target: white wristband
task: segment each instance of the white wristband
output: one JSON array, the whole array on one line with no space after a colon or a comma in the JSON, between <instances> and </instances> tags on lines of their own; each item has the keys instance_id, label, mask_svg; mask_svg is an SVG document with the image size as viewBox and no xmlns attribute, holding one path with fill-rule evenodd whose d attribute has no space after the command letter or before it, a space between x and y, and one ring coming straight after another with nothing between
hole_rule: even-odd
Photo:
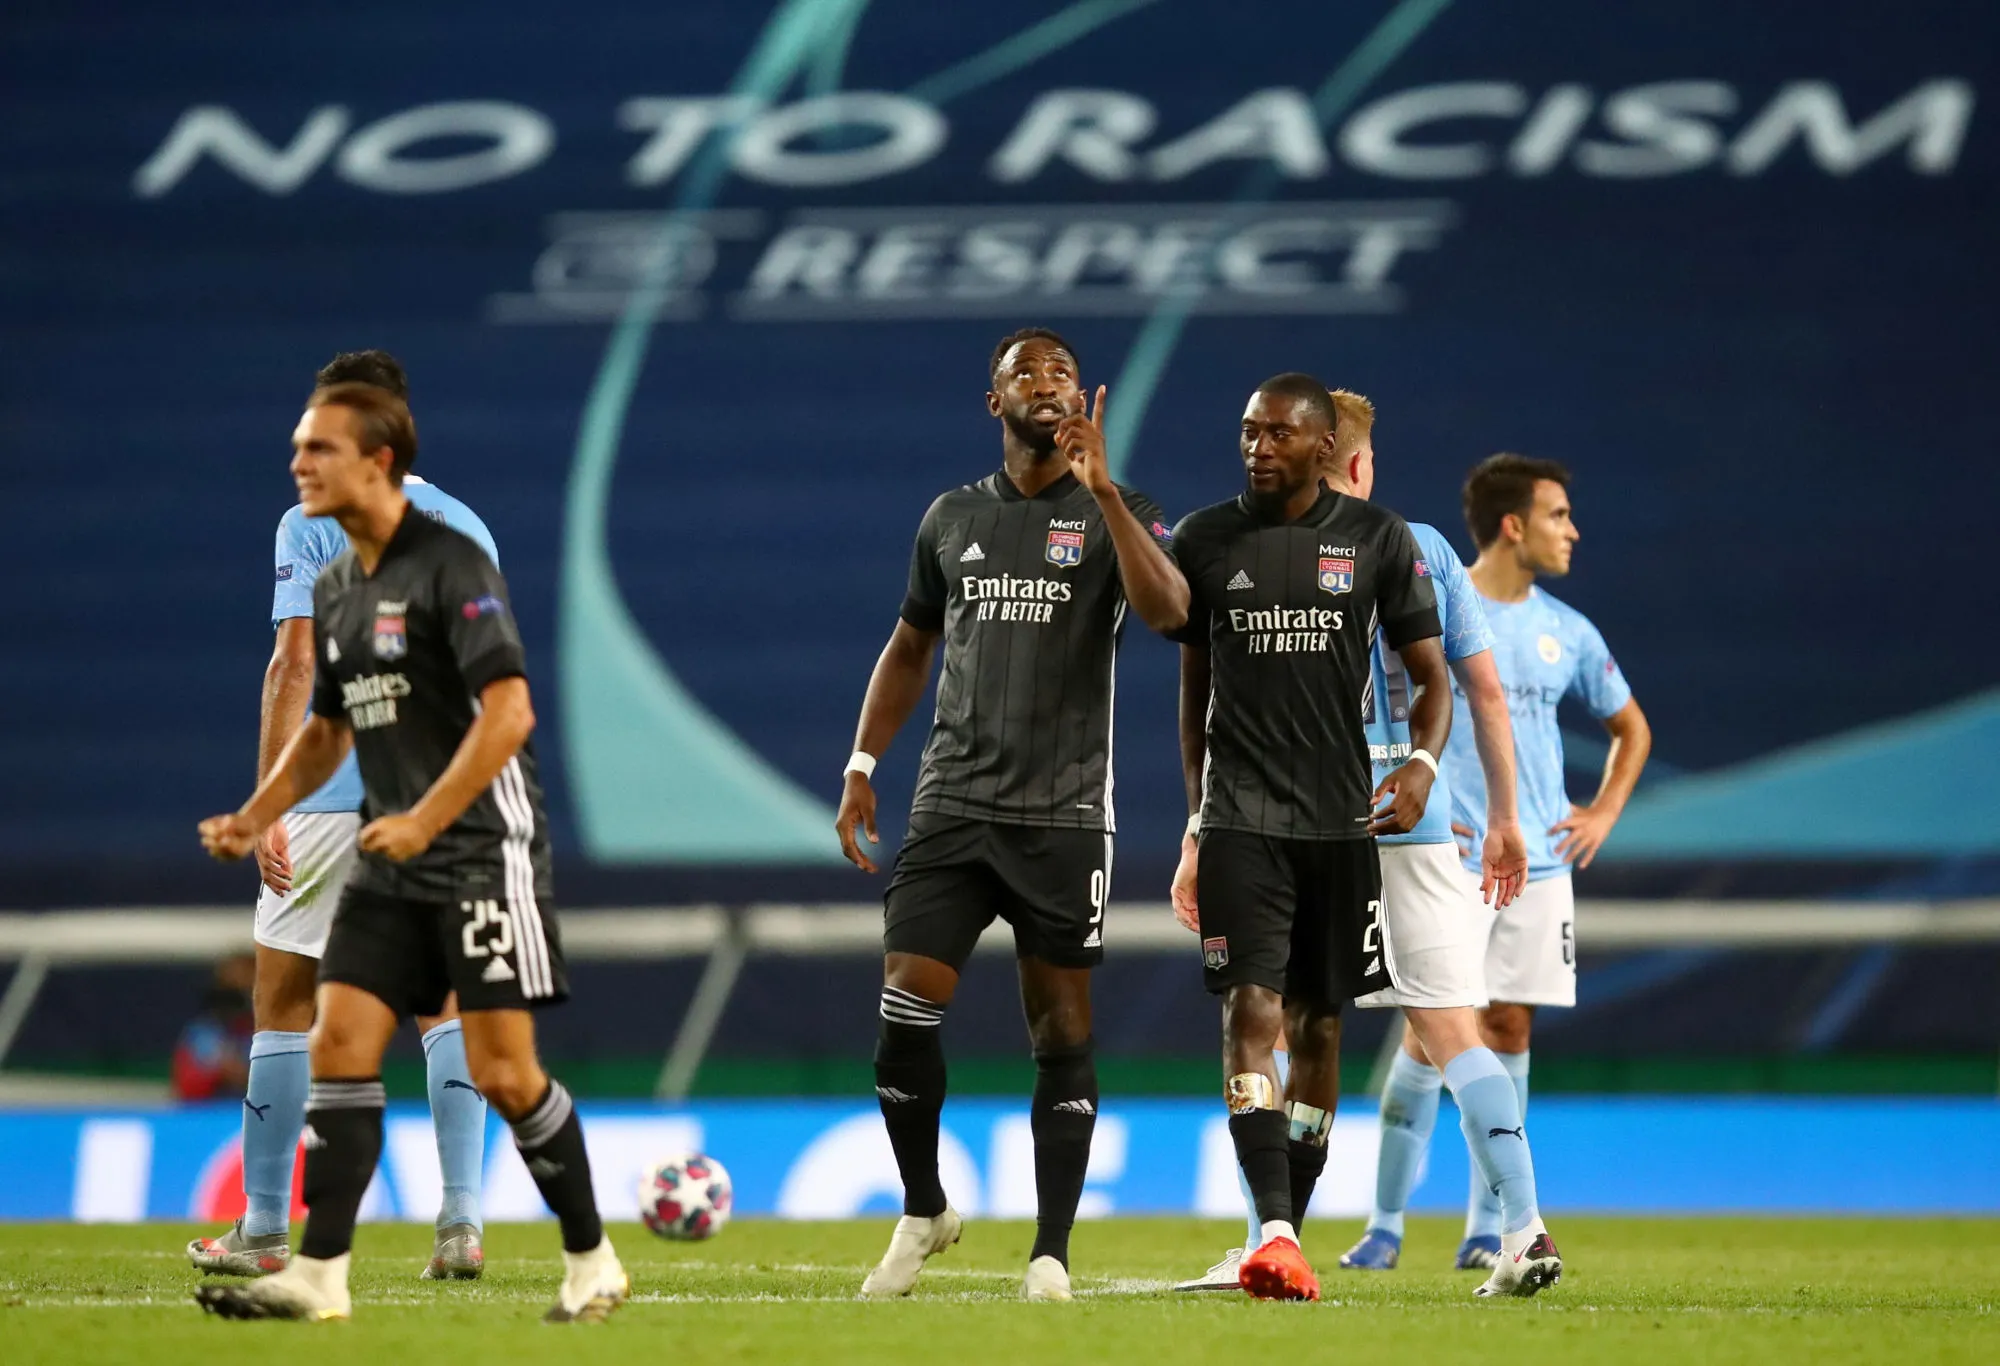
<instances>
[{"instance_id":1,"label":"white wristband","mask_svg":"<svg viewBox=\"0 0 2000 1366\"><path fill-rule=\"evenodd\" d=\"M1189 837L1198 836L1201 826L1201 813L1197 810L1188 817L1185 834Z\"/></svg>"},{"instance_id":2,"label":"white wristband","mask_svg":"<svg viewBox=\"0 0 2000 1366\"><path fill-rule=\"evenodd\" d=\"M848 773L858 773L865 779L871 779L877 764L876 757L857 750L849 759L843 773L843 777Z\"/></svg>"},{"instance_id":3,"label":"white wristband","mask_svg":"<svg viewBox=\"0 0 2000 1366\"><path fill-rule=\"evenodd\" d=\"M1411 761L1424 763L1435 776L1439 767L1437 759L1427 750L1422 748L1415 748L1410 755Z\"/></svg>"}]
</instances>

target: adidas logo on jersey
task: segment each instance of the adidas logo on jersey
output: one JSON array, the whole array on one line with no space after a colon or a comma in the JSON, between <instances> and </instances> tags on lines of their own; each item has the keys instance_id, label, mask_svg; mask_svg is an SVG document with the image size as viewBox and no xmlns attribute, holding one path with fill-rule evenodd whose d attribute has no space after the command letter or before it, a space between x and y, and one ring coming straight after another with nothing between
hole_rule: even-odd
<instances>
[{"instance_id":1,"label":"adidas logo on jersey","mask_svg":"<svg viewBox=\"0 0 2000 1366\"><path fill-rule=\"evenodd\" d=\"M1061 1113L1069 1113L1090 1116L1096 1115L1096 1108L1093 1102L1086 1097L1057 1103L1052 1106L1053 1111Z\"/></svg>"},{"instance_id":2,"label":"adidas logo on jersey","mask_svg":"<svg viewBox=\"0 0 2000 1366\"><path fill-rule=\"evenodd\" d=\"M1083 943L1083 948L1098 948L1102 946L1101 931L1093 927Z\"/></svg>"},{"instance_id":3,"label":"adidas logo on jersey","mask_svg":"<svg viewBox=\"0 0 2000 1366\"><path fill-rule=\"evenodd\" d=\"M339 662L340 656L337 640L329 639L327 645L328 662L335 663Z\"/></svg>"},{"instance_id":4,"label":"adidas logo on jersey","mask_svg":"<svg viewBox=\"0 0 2000 1366\"><path fill-rule=\"evenodd\" d=\"M982 561L987 557L978 543L974 542L960 555L960 563L966 563Z\"/></svg>"},{"instance_id":5,"label":"adidas logo on jersey","mask_svg":"<svg viewBox=\"0 0 2000 1366\"><path fill-rule=\"evenodd\" d=\"M494 983L514 981L517 975L501 957L493 957L480 977L484 983Z\"/></svg>"},{"instance_id":6,"label":"adidas logo on jersey","mask_svg":"<svg viewBox=\"0 0 2000 1366\"><path fill-rule=\"evenodd\" d=\"M1245 570L1239 569L1232 579L1226 584L1226 591L1237 591L1253 589L1255 585Z\"/></svg>"},{"instance_id":7,"label":"adidas logo on jersey","mask_svg":"<svg viewBox=\"0 0 2000 1366\"><path fill-rule=\"evenodd\" d=\"M1381 969L1382 961L1379 955L1371 959L1364 971L1364 976L1373 976Z\"/></svg>"},{"instance_id":8,"label":"adidas logo on jersey","mask_svg":"<svg viewBox=\"0 0 2000 1366\"><path fill-rule=\"evenodd\" d=\"M301 1143L306 1150L311 1151L323 1149L327 1146L325 1141L309 1122L303 1128L301 1132Z\"/></svg>"},{"instance_id":9,"label":"adidas logo on jersey","mask_svg":"<svg viewBox=\"0 0 2000 1366\"><path fill-rule=\"evenodd\" d=\"M918 1097L893 1087L877 1086L876 1090L879 1097L892 1103L905 1103L915 1101Z\"/></svg>"}]
</instances>

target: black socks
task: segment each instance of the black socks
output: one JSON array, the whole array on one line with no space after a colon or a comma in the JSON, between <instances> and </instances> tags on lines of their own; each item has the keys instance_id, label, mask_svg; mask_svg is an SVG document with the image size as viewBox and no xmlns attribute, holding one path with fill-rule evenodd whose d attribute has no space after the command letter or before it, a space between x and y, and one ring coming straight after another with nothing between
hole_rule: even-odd
<instances>
[{"instance_id":1,"label":"black socks","mask_svg":"<svg viewBox=\"0 0 2000 1366\"><path fill-rule=\"evenodd\" d=\"M881 1024L875 1058L876 1091L905 1190L904 1214L919 1217L936 1217L947 1207L938 1171L939 1126L948 1078L938 1032L945 1008L894 987L884 987L881 1000Z\"/></svg>"},{"instance_id":2,"label":"black socks","mask_svg":"<svg viewBox=\"0 0 2000 1366\"><path fill-rule=\"evenodd\" d=\"M604 1240L603 1226L596 1205L582 1128L568 1092L551 1077L546 1095L523 1117L510 1121L518 1149L546 1204L559 1220L565 1252L576 1253L590 1252Z\"/></svg>"},{"instance_id":3,"label":"black socks","mask_svg":"<svg viewBox=\"0 0 2000 1366\"><path fill-rule=\"evenodd\" d=\"M1037 1077L1031 1106L1037 1198L1037 1232L1030 1259L1051 1255L1067 1266L1069 1237L1085 1182L1099 1099L1092 1040L1087 1039L1080 1045L1036 1054Z\"/></svg>"},{"instance_id":4,"label":"black socks","mask_svg":"<svg viewBox=\"0 0 2000 1366\"><path fill-rule=\"evenodd\" d=\"M314 1080L310 1086L306 1115L304 1196L309 1213L298 1251L302 1257L325 1260L350 1252L359 1208L375 1170L382 1150L385 1091L379 1076L362 1078Z\"/></svg>"}]
</instances>

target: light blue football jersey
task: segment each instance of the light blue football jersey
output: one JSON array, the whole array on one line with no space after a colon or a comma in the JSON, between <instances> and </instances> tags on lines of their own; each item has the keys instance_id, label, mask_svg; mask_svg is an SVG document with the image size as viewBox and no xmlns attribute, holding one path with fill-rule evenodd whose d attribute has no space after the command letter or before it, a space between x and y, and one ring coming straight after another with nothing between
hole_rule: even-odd
<instances>
[{"instance_id":1,"label":"light blue football jersey","mask_svg":"<svg viewBox=\"0 0 2000 1366\"><path fill-rule=\"evenodd\" d=\"M1623 709L1633 693L1596 627L1582 614L1535 586L1524 601L1512 604L1480 597L1494 640L1494 658L1509 704L1514 740L1519 805L1531 881L1568 871L1569 865L1559 858L1550 828L1570 815L1557 707L1565 697L1578 700L1600 721ZM1463 691L1454 683L1455 719L1443 766L1450 779L1455 820L1483 834L1487 810L1486 795Z\"/></svg>"},{"instance_id":2,"label":"light blue football jersey","mask_svg":"<svg viewBox=\"0 0 2000 1366\"><path fill-rule=\"evenodd\" d=\"M273 630L282 620L313 616L313 587L321 571L350 546L345 533L332 517L307 517L296 504L280 520L275 543L275 582L272 612ZM414 509L473 538L498 566L499 559L491 534L479 516L460 501L415 476L405 476L403 488ZM364 794L355 755L351 752L337 771L322 787L294 808L298 813L359 811Z\"/></svg>"},{"instance_id":3,"label":"light blue football jersey","mask_svg":"<svg viewBox=\"0 0 2000 1366\"><path fill-rule=\"evenodd\" d=\"M1429 524L1409 524L1423 557L1418 570L1432 578L1447 662L1458 661L1494 647L1481 601L1462 563L1445 537ZM1371 685L1364 699L1364 725L1376 784L1407 761L1413 747L1409 722L1412 688L1400 656L1377 638L1373 644ZM1377 838L1380 844L1451 842L1452 781L1442 762L1422 819L1412 832ZM1474 767L1467 780L1479 786L1483 801L1484 781L1474 752ZM1470 725L1464 713L1455 709L1453 737L1461 724Z\"/></svg>"}]
</instances>

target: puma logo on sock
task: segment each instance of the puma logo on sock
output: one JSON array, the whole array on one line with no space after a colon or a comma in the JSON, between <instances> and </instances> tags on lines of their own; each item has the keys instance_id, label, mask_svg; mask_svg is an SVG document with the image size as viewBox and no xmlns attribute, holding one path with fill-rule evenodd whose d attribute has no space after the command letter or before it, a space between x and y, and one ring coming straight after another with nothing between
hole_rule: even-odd
<instances>
[{"instance_id":1,"label":"puma logo on sock","mask_svg":"<svg viewBox=\"0 0 2000 1366\"><path fill-rule=\"evenodd\" d=\"M272 1103L260 1106L250 1102L246 1098L244 1102L245 1107L261 1122L265 1119L268 1111L272 1108Z\"/></svg>"},{"instance_id":2,"label":"puma logo on sock","mask_svg":"<svg viewBox=\"0 0 2000 1366\"><path fill-rule=\"evenodd\" d=\"M1511 1135L1524 1141L1524 1126L1517 1128L1490 1128L1488 1135L1489 1139L1497 1138L1503 1135Z\"/></svg>"},{"instance_id":3,"label":"puma logo on sock","mask_svg":"<svg viewBox=\"0 0 2000 1366\"><path fill-rule=\"evenodd\" d=\"M475 1086L468 1082L449 1077L442 1083L442 1089L448 1090L455 1088L471 1091L477 1096L480 1094Z\"/></svg>"}]
</instances>

